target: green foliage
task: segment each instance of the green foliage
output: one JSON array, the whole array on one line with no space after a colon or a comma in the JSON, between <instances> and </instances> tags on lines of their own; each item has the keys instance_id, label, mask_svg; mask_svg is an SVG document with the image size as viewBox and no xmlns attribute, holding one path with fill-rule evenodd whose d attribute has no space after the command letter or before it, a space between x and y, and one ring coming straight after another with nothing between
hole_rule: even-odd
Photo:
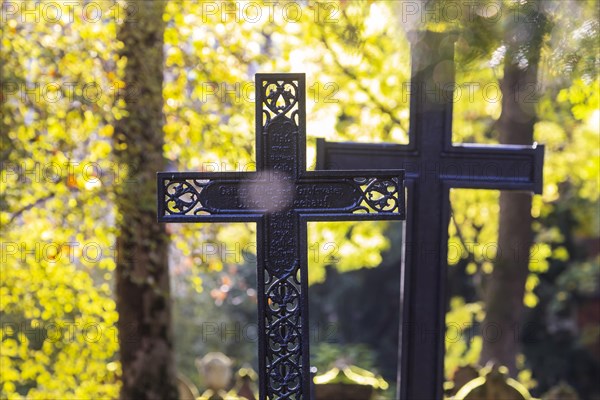
<instances>
[{"instance_id":1,"label":"green foliage","mask_svg":"<svg viewBox=\"0 0 600 400\"><path fill-rule=\"evenodd\" d=\"M77 17L52 22L32 17L23 20L20 15L8 16L2 27L2 110L1 131L0 227L2 252L0 313L2 321L1 357L2 373L0 398L68 398L117 397L119 366L114 360L118 347L115 326L117 315L111 289L115 253L112 214L111 184L120 177L109 157L111 149L108 139L112 133L111 123L119 114L108 89L117 80L119 59L114 56L119 44L115 39L116 24L111 14L118 10L113 4L102 3L102 12L105 18L93 25Z\"/></svg>"},{"instance_id":2,"label":"green foliage","mask_svg":"<svg viewBox=\"0 0 600 400\"><path fill-rule=\"evenodd\" d=\"M454 370L460 366L465 365L477 365L482 344L482 339L481 335L477 334L477 325L483 321L484 311L482 303L475 303L465 304L464 300L459 297L454 297L450 303L450 309L446 315L446 330L445 341L446 349L445 372L447 376L452 376Z\"/></svg>"},{"instance_id":3,"label":"green foliage","mask_svg":"<svg viewBox=\"0 0 600 400\"><path fill-rule=\"evenodd\" d=\"M568 305L579 297L593 296L599 284L599 278L597 269L599 260L596 259L588 262L578 263L574 263L572 268L564 272L557 280L558 291L551 306L557 311L563 311Z\"/></svg>"}]
</instances>

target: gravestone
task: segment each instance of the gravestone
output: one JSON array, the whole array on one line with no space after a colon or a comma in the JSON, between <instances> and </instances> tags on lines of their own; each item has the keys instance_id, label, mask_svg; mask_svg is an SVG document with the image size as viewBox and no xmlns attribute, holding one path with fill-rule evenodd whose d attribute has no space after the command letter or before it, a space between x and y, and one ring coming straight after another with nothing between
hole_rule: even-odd
<instances>
[{"instance_id":1,"label":"gravestone","mask_svg":"<svg viewBox=\"0 0 600 400\"><path fill-rule=\"evenodd\" d=\"M179 397L179 400L196 400L199 395L198 389L196 387L187 377L182 374L177 373L177 385Z\"/></svg>"},{"instance_id":2,"label":"gravestone","mask_svg":"<svg viewBox=\"0 0 600 400\"><path fill-rule=\"evenodd\" d=\"M255 78L256 144L257 172L203 173L195 172L173 173L158 173L158 222L255 222L257 226L259 361L259 395L261 399L308 399L310 395L307 256L307 221L377 220L404 219L404 174L402 170L320 171L307 171L305 150L305 74L257 74Z\"/></svg>"},{"instance_id":3,"label":"gravestone","mask_svg":"<svg viewBox=\"0 0 600 400\"><path fill-rule=\"evenodd\" d=\"M236 373L237 379L235 390L235 393L240 397L247 400L256 400L256 395L255 382L258 377L255 371L249 366L244 366Z\"/></svg>"},{"instance_id":4,"label":"gravestone","mask_svg":"<svg viewBox=\"0 0 600 400\"><path fill-rule=\"evenodd\" d=\"M354 169L358 165L374 169L397 168L406 169L407 211L403 273L401 285L402 301L400 351L398 385L401 399L421 399L430 400L443 398L444 335L445 329L448 227L450 216L449 192L451 188L465 188L528 191L541 194L544 146L452 144L452 110L454 79L454 35L426 31L413 33L411 38L412 50L409 145L390 144L334 143L319 139L317 143L317 169Z\"/></svg>"},{"instance_id":5,"label":"gravestone","mask_svg":"<svg viewBox=\"0 0 600 400\"><path fill-rule=\"evenodd\" d=\"M451 400L534 400L524 386L517 381L508 376L508 368L491 364L481 369L481 375L465 384Z\"/></svg>"},{"instance_id":6,"label":"gravestone","mask_svg":"<svg viewBox=\"0 0 600 400\"><path fill-rule=\"evenodd\" d=\"M223 391L229 387L233 376L232 369L232 360L224 354L219 352L210 352L200 359L196 359L196 366L201 376L205 386L204 390L209 390L213 393L219 393L219 391Z\"/></svg>"}]
</instances>

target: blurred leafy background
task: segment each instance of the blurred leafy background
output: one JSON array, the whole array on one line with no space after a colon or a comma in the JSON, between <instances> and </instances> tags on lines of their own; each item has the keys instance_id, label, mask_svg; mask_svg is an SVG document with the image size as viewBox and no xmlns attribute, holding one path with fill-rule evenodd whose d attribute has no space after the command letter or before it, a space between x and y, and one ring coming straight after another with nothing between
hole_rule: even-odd
<instances>
[{"instance_id":1,"label":"blurred leafy background","mask_svg":"<svg viewBox=\"0 0 600 400\"><path fill-rule=\"evenodd\" d=\"M85 3L59 2L15 2L2 0L0 230L2 236L0 390L1 398L117 398L121 373L114 289L118 231L115 187L128 179L128 169L113 156L120 145L114 126L127 115L126 103L136 101L136 87L125 87L124 73L127 60L116 34L128 18L135 18L135 2L96 1L93 11ZM506 11L527 1L475 1L473 18L422 19L408 12L407 3L423 7L425 2L361 1L315 2L306 0L269 6L257 2L260 17L244 3L169 1L164 3L164 153L170 170L253 170L253 77L256 72L307 72L308 165L314 167L316 139L407 143L408 122L409 46L405 32L415 28L457 31L457 84L462 90L454 105L454 142L499 143L495 124L501 112L501 102L492 94L502 76L503 31L513 16ZM538 395L563 380L576 387L583 399L599 395L593 382L600 371L599 318L599 150L598 11L596 1L545 1L542 8L549 22L540 46L539 83L535 140L546 145L543 195L533 197L534 239L524 300L527 311L517 333L523 350L516 356L520 379ZM375 370L394 384L397 348L397 304L392 304L398 290L401 228L393 223L364 222L359 224L321 223L308 227L313 325L328 332L314 335L313 360L323 368L342 353L361 366ZM250 224L189 225L168 225L171 242L169 260L177 370L201 385L193 360L209 351L224 351L240 366L248 363L257 368L254 227ZM448 259L453 286L447 321L465 327L460 337L447 334L445 369L448 379L459 365L478 362L483 340L478 328L487 313L483 294L496 257L480 248L497 240L499 207L497 191L452 190L451 247L462 250ZM428 2L440 10L451 2ZM30 6L33 14L23 14L24 4ZM238 13L221 13L227 5Z\"/></svg>"}]
</instances>

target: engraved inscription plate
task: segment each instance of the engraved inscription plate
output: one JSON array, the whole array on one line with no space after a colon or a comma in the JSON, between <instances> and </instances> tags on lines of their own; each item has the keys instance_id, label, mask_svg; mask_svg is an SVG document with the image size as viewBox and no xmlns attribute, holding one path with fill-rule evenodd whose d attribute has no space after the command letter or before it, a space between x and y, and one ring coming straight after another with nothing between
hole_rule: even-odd
<instances>
[{"instance_id":1,"label":"engraved inscription plate","mask_svg":"<svg viewBox=\"0 0 600 400\"><path fill-rule=\"evenodd\" d=\"M285 178L269 182L260 180L252 182L214 182L204 188L199 199L207 209L216 210L221 213L236 210L249 210L276 211L288 208L300 209L320 209L325 208L330 210L345 211L351 210L359 205L362 199L360 187L351 179L346 182L323 183L319 181L294 184Z\"/></svg>"}]
</instances>

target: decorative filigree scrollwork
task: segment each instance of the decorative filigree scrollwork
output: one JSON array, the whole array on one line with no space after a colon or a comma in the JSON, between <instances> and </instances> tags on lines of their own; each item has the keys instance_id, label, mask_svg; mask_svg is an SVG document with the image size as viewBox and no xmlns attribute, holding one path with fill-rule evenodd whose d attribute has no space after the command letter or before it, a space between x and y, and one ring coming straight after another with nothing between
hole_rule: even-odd
<instances>
[{"instance_id":1,"label":"decorative filigree scrollwork","mask_svg":"<svg viewBox=\"0 0 600 400\"><path fill-rule=\"evenodd\" d=\"M356 213L397 213L402 211L403 206L401 202L403 194L399 193L402 186L397 178L382 179L376 178L355 178L354 183L358 186L362 193L362 202L352 211Z\"/></svg>"},{"instance_id":2,"label":"decorative filigree scrollwork","mask_svg":"<svg viewBox=\"0 0 600 400\"><path fill-rule=\"evenodd\" d=\"M298 82L294 80L275 80L273 81L264 81L261 90L263 90L263 105L262 109L264 118L263 125L263 133L266 133L266 129L274 118L286 117L298 125Z\"/></svg>"},{"instance_id":3,"label":"decorative filigree scrollwork","mask_svg":"<svg viewBox=\"0 0 600 400\"><path fill-rule=\"evenodd\" d=\"M210 182L209 180L187 179L189 180L169 180L165 181L165 202L164 209L166 215L190 215L211 214L210 210L204 207L201 202L200 193Z\"/></svg>"},{"instance_id":4,"label":"decorative filigree scrollwork","mask_svg":"<svg viewBox=\"0 0 600 400\"><path fill-rule=\"evenodd\" d=\"M267 388L267 398L272 400L279 399L302 399L302 330L300 284L298 278L299 260L296 260L291 268L274 271L269 268L269 262L265 274L265 287L266 313L265 318L266 338L266 372L269 377Z\"/></svg>"}]
</instances>

